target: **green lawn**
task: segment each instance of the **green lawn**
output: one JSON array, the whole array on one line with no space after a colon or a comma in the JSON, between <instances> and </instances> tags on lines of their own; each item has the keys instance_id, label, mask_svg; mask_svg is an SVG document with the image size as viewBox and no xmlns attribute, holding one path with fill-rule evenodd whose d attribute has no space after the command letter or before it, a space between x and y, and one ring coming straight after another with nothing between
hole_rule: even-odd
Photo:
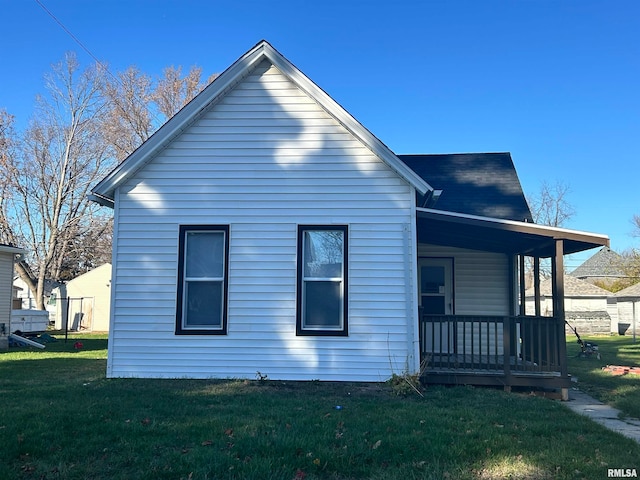
<instances>
[{"instance_id":1,"label":"green lawn","mask_svg":"<svg viewBox=\"0 0 640 480\"><path fill-rule=\"evenodd\" d=\"M3 459L0 463L0 478L15 479L371 479L582 479L607 478L607 468L639 468L640 445L570 412L558 401L489 389L429 387L423 395L398 396L386 385L227 380L223 381L105 379L106 337L82 337L83 348L78 352L72 347L77 339L49 344L45 350L15 349L0 354L0 447Z\"/></svg>"},{"instance_id":2,"label":"green lawn","mask_svg":"<svg viewBox=\"0 0 640 480\"><path fill-rule=\"evenodd\" d=\"M640 376L634 375L614 376L602 370L605 365L640 366L640 337L634 345L631 336L615 336L584 337L583 340L596 343L600 354L600 360L593 355L585 357L579 356L580 346L574 341L576 337L568 337L569 373L578 379L577 387L598 399L619 409L629 416L640 418Z\"/></svg>"}]
</instances>

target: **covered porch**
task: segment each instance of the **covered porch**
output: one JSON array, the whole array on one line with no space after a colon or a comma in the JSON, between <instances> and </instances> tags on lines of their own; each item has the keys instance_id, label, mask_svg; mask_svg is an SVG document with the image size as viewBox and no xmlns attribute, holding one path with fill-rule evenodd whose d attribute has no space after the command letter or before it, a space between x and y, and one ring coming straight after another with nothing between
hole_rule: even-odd
<instances>
[{"instance_id":1,"label":"covered porch","mask_svg":"<svg viewBox=\"0 0 640 480\"><path fill-rule=\"evenodd\" d=\"M424 383L484 385L559 389L566 396L570 382L567 365L564 304L564 255L610 244L607 236L538 225L530 223L449 212L419 207L417 211L419 291L419 346ZM541 316L540 265L543 259L550 259L553 301L553 316ZM535 291L535 315L526 315L524 296L528 272Z\"/></svg>"}]
</instances>

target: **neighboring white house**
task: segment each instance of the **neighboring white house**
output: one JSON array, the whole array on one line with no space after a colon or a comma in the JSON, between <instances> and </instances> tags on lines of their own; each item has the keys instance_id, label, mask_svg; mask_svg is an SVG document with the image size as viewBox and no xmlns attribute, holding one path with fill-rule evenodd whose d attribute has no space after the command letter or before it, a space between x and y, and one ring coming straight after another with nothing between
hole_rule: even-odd
<instances>
[{"instance_id":1,"label":"neighboring white house","mask_svg":"<svg viewBox=\"0 0 640 480\"><path fill-rule=\"evenodd\" d=\"M625 330L627 334L632 334L635 326L635 331L636 335L640 334L640 283L637 283L616 293L618 308L618 322L625 326L621 326L621 332Z\"/></svg>"},{"instance_id":2,"label":"neighboring white house","mask_svg":"<svg viewBox=\"0 0 640 480\"><path fill-rule=\"evenodd\" d=\"M14 275L13 284L15 288L15 298L19 298L21 301L21 309L26 310L37 309L37 305L35 297L25 281L18 275ZM48 305L51 293L60 283L47 278L44 283L44 301L45 305Z\"/></svg>"},{"instance_id":3,"label":"neighboring white house","mask_svg":"<svg viewBox=\"0 0 640 480\"><path fill-rule=\"evenodd\" d=\"M592 284L569 275L564 275L564 287L565 291L564 300L565 313L567 321L582 334L607 334L618 331L618 311L616 295L613 293ZM545 279L540 283L541 303L541 315L547 316L553 314L552 279ZM534 289L530 288L526 292L526 308L527 314L535 314Z\"/></svg>"},{"instance_id":4,"label":"neighboring white house","mask_svg":"<svg viewBox=\"0 0 640 480\"><path fill-rule=\"evenodd\" d=\"M8 335L12 332L11 327L11 316L13 292L13 283L14 263L16 255L24 253L22 249L7 245L0 244L0 350L6 350L8 347Z\"/></svg>"},{"instance_id":5,"label":"neighboring white house","mask_svg":"<svg viewBox=\"0 0 640 480\"><path fill-rule=\"evenodd\" d=\"M109 330L110 297L111 291L111 264L107 263L75 278L56 288L52 292L50 304L55 305L55 329L65 329L65 319L67 319L67 327L71 330L98 331L103 332Z\"/></svg>"},{"instance_id":6,"label":"neighboring white house","mask_svg":"<svg viewBox=\"0 0 640 480\"><path fill-rule=\"evenodd\" d=\"M528 335L520 325L530 321L518 315L518 254L552 258L562 272L562 255L609 244L607 236L534 225L509 154L397 156L269 44L263 41L242 56L93 189L91 199L114 209L113 276L107 373L108 377L255 378L258 371L272 379L304 380L383 381L395 372L418 372L422 364L429 367L426 380L509 385L548 385L568 388L570 380L562 368L564 341L545 344L546 364L541 362L538 345L550 337ZM492 361L504 360L487 376L485 345L492 347ZM528 350L516 356L517 332L523 332ZM558 334L557 319L543 319L550 335ZM466 368L465 373L451 371L458 366ZM441 178L434 174L444 164Z\"/></svg>"}]
</instances>

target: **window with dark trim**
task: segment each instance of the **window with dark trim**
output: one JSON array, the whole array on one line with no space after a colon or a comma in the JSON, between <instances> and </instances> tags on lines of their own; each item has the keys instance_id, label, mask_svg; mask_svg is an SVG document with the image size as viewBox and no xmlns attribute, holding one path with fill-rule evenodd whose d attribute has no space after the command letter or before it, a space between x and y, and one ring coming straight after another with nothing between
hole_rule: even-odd
<instances>
[{"instance_id":1,"label":"window with dark trim","mask_svg":"<svg viewBox=\"0 0 640 480\"><path fill-rule=\"evenodd\" d=\"M348 242L348 233L347 226L298 226L297 305L297 322L296 329L297 335L329 335L344 336L348 335L347 302Z\"/></svg>"},{"instance_id":2,"label":"window with dark trim","mask_svg":"<svg viewBox=\"0 0 640 480\"><path fill-rule=\"evenodd\" d=\"M180 225L176 325L176 334L193 335L223 335L227 333L227 307L229 238L229 227L215 225Z\"/></svg>"}]
</instances>

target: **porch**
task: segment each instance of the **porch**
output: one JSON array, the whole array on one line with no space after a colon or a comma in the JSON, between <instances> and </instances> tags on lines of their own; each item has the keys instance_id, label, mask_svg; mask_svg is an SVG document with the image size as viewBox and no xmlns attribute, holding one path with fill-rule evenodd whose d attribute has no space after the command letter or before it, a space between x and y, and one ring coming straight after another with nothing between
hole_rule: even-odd
<instances>
[{"instance_id":1,"label":"porch","mask_svg":"<svg viewBox=\"0 0 640 480\"><path fill-rule=\"evenodd\" d=\"M417 207L418 259L419 350L424 383L483 385L559 389L566 397L571 380L567 370L564 301L564 255L608 244L606 236L542 226L524 222L452 213ZM540 276L542 259L548 259L551 268L553 316L541 316ZM528 270L535 290L535 315L525 315L525 285Z\"/></svg>"},{"instance_id":2,"label":"porch","mask_svg":"<svg viewBox=\"0 0 640 480\"><path fill-rule=\"evenodd\" d=\"M421 314L419 329L421 363L423 367L422 382L442 384L462 384L502 386L509 390L512 386L522 386L542 388L565 389L571 384L567 368L564 324L553 317L531 316L497 316L441 315Z\"/></svg>"}]
</instances>

